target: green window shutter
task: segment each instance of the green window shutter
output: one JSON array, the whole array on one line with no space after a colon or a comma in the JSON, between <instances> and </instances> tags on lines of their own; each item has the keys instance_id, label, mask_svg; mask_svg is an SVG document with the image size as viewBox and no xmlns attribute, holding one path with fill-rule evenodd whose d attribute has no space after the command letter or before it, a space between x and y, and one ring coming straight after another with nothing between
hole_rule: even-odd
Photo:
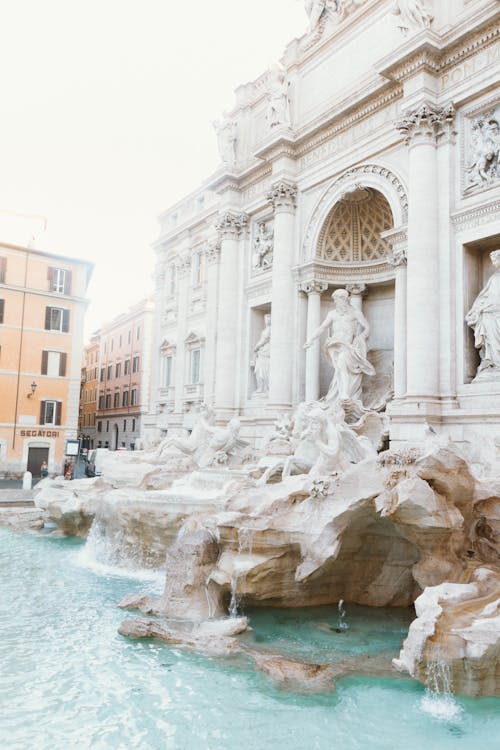
<instances>
[{"instance_id":1,"label":"green window shutter","mask_svg":"<svg viewBox=\"0 0 500 750\"><path fill-rule=\"evenodd\" d=\"M45 310L45 330L51 330L51 307L46 307Z\"/></svg>"},{"instance_id":2,"label":"green window shutter","mask_svg":"<svg viewBox=\"0 0 500 750\"><path fill-rule=\"evenodd\" d=\"M56 413L55 424L57 425L61 425L62 409L62 403L60 402L56 402Z\"/></svg>"},{"instance_id":3,"label":"green window shutter","mask_svg":"<svg viewBox=\"0 0 500 750\"><path fill-rule=\"evenodd\" d=\"M47 403L43 399L40 403L40 415L39 424L41 425L45 424L45 404Z\"/></svg>"},{"instance_id":4,"label":"green window shutter","mask_svg":"<svg viewBox=\"0 0 500 750\"><path fill-rule=\"evenodd\" d=\"M45 351L42 351L41 372L42 376L47 374L48 366L48 351L43 350Z\"/></svg>"}]
</instances>

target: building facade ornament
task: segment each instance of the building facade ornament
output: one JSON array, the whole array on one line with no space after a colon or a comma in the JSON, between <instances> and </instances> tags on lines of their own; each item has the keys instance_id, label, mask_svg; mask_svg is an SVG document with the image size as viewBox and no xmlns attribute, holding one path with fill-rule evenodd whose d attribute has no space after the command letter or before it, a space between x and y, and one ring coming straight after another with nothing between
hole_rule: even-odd
<instances>
[{"instance_id":1,"label":"building facade ornament","mask_svg":"<svg viewBox=\"0 0 500 750\"><path fill-rule=\"evenodd\" d=\"M218 238L209 242L205 245L204 252L207 264L211 265L218 262L220 257L221 245L220 239Z\"/></svg>"},{"instance_id":2,"label":"building facade ornament","mask_svg":"<svg viewBox=\"0 0 500 750\"><path fill-rule=\"evenodd\" d=\"M213 126L215 130L217 137L218 148L222 163L228 166L232 166L236 164L237 158L236 154L238 130L238 123L230 118L227 114L224 114L222 119L213 122Z\"/></svg>"},{"instance_id":3,"label":"building facade ornament","mask_svg":"<svg viewBox=\"0 0 500 750\"><path fill-rule=\"evenodd\" d=\"M355 283L353 284L347 284L345 288L351 297L355 296L358 297L362 297L366 293L367 289L367 285L363 283Z\"/></svg>"},{"instance_id":4,"label":"building facade ornament","mask_svg":"<svg viewBox=\"0 0 500 750\"><path fill-rule=\"evenodd\" d=\"M274 231L271 222L261 221L257 225L257 230L253 242L253 255L252 266L254 270L263 271L272 268L274 244Z\"/></svg>"},{"instance_id":5,"label":"building facade ornament","mask_svg":"<svg viewBox=\"0 0 500 750\"><path fill-rule=\"evenodd\" d=\"M254 371L257 386L253 395L259 394L266 394L269 390L270 362L271 322L271 315L267 313L264 317L264 327L257 343L254 348L254 358L250 365Z\"/></svg>"},{"instance_id":6,"label":"building facade ornament","mask_svg":"<svg viewBox=\"0 0 500 750\"><path fill-rule=\"evenodd\" d=\"M177 258L175 265L176 267L176 275L178 279L184 278L189 275L191 267L191 257L188 255L181 257Z\"/></svg>"},{"instance_id":7,"label":"building facade ornament","mask_svg":"<svg viewBox=\"0 0 500 750\"><path fill-rule=\"evenodd\" d=\"M467 157L468 164L466 168L466 185L465 192L484 187L488 187L493 183L500 179L500 118L498 112L491 111L473 119L470 125L469 146Z\"/></svg>"},{"instance_id":8,"label":"building facade ornament","mask_svg":"<svg viewBox=\"0 0 500 750\"><path fill-rule=\"evenodd\" d=\"M266 116L268 125L271 129L278 126L287 127L291 127L290 97L289 99L289 82L285 68L280 63L275 63L269 70L268 78L267 109Z\"/></svg>"},{"instance_id":9,"label":"building facade ornament","mask_svg":"<svg viewBox=\"0 0 500 750\"><path fill-rule=\"evenodd\" d=\"M429 9L425 0L395 0L392 12L397 18L397 25L403 34L407 34L412 29L430 29L434 17Z\"/></svg>"},{"instance_id":10,"label":"building facade ornament","mask_svg":"<svg viewBox=\"0 0 500 750\"><path fill-rule=\"evenodd\" d=\"M367 0L305 0L305 9L309 19L309 34L313 33L319 29L321 31L325 24L330 21L334 23L342 21L347 15L363 4Z\"/></svg>"},{"instance_id":11,"label":"building facade ornament","mask_svg":"<svg viewBox=\"0 0 500 750\"><path fill-rule=\"evenodd\" d=\"M272 205L275 212L282 211L293 212L296 206L297 190L297 185L287 180L279 180L272 185L270 190L267 195L267 199Z\"/></svg>"},{"instance_id":12,"label":"building facade ornament","mask_svg":"<svg viewBox=\"0 0 500 750\"><path fill-rule=\"evenodd\" d=\"M407 266L407 247L395 247L391 256L387 259L390 264L395 268Z\"/></svg>"},{"instance_id":13,"label":"building facade ornament","mask_svg":"<svg viewBox=\"0 0 500 750\"><path fill-rule=\"evenodd\" d=\"M475 381L487 381L500 379L500 249L489 254L494 270L486 284L476 299L465 319L474 332L475 347L479 351L480 361Z\"/></svg>"},{"instance_id":14,"label":"building facade ornament","mask_svg":"<svg viewBox=\"0 0 500 750\"><path fill-rule=\"evenodd\" d=\"M315 280L303 282L299 283L299 291L304 293L308 295L311 294L320 294L324 292L328 289L328 283L326 282Z\"/></svg>"},{"instance_id":15,"label":"building facade ornament","mask_svg":"<svg viewBox=\"0 0 500 750\"><path fill-rule=\"evenodd\" d=\"M221 240L230 238L231 239L237 239L244 231L248 224L248 216L242 212L226 211L218 215L218 217L215 226Z\"/></svg>"},{"instance_id":16,"label":"building facade ornament","mask_svg":"<svg viewBox=\"0 0 500 750\"><path fill-rule=\"evenodd\" d=\"M452 104L442 108L426 102L416 109L408 113L395 125L404 138L407 146L415 145L421 143L427 143L436 144L438 137L448 130L453 124L455 116L455 110Z\"/></svg>"}]
</instances>

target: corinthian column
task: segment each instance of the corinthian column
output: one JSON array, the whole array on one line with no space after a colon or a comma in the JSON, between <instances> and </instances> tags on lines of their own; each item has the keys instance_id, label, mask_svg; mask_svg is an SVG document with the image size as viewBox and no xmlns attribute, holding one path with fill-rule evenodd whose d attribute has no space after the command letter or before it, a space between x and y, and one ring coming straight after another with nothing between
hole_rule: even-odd
<instances>
[{"instance_id":1,"label":"corinthian column","mask_svg":"<svg viewBox=\"0 0 500 750\"><path fill-rule=\"evenodd\" d=\"M309 340L314 332L319 326L321 322L321 293L328 289L328 284L324 282L310 281L300 285L299 290L307 294L308 301L307 310L307 334L306 339ZM316 339L313 343L306 351L305 396L306 401L318 400L320 395L320 339Z\"/></svg>"},{"instance_id":2,"label":"corinthian column","mask_svg":"<svg viewBox=\"0 0 500 750\"><path fill-rule=\"evenodd\" d=\"M408 113L398 127L404 135L409 151L409 187L407 289L407 397L414 401L432 401L439 397L440 389L439 377L440 313L439 286L438 199L437 140L447 116L446 112L424 102L417 110Z\"/></svg>"},{"instance_id":3,"label":"corinthian column","mask_svg":"<svg viewBox=\"0 0 500 750\"><path fill-rule=\"evenodd\" d=\"M219 304L217 327L217 338L215 388L215 405L218 410L225 410L229 412L229 417L236 407L236 388L237 336L238 306L239 302L238 283L239 246L240 240L246 229L248 218L245 214L232 211L225 211L217 218L216 227L220 241Z\"/></svg>"},{"instance_id":4,"label":"corinthian column","mask_svg":"<svg viewBox=\"0 0 500 750\"><path fill-rule=\"evenodd\" d=\"M273 184L267 197L274 209L274 247L272 277L272 314L269 404L277 408L289 408L292 404L292 388L294 352L293 348L294 336L293 318L296 290L292 276L294 241L294 218L297 190L297 186L286 180L280 180Z\"/></svg>"}]
</instances>

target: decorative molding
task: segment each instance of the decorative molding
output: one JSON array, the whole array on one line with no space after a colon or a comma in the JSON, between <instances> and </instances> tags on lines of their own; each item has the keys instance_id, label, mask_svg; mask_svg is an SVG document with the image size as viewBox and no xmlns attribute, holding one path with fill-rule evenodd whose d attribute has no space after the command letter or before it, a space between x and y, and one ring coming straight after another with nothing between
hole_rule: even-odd
<instances>
[{"instance_id":1,"label":"decorative molding","mask_svg":"<svg viewBox=\"0 0 500 750\"><path fill-rule=\"evenodd\" d=\"M388 258L389 264L396 268L401 267L405 267L407 264L407 247L400 247L394 250L393 255Z\"/></svg>"},{"instance_id":2,"label":"decorative molding","mask_svg":"<svg viewBox=\"0 0 500 750\"><path fill-rule=\"evenodd\" d=\"M360 282L352 284L347 284L345 288L351 296L356 296L363 297L366 292L367 288L366 284Z\"/></svg>"},{"instance_id":3,"label":"decorative molding","mask_svg":"<svg viewBox=\"0 0 500 750\"><path fill-rule=\"evenodd\" d=\"M311 294L320 294L324 292L328 289L328 283L323 281L311 280L312 281L301 282L298 286L298 290L308 295Z\"/></svg>"},{"instance_id":4,"label":"decorative molding","mask_svg":"<svg viewBox=\"0 0 500 750\"><path fill-rule=\"evenodd\" d=\"M220 238L217 238L206 243L203 250L203 253L206 259L207 265L212 265L218 262L220 258L221 244Z\"/></svg>"},{"instance_id":5,"label":"decorative molding","mask_svg":"<svg viewBox=\"0 0 500 750\"><path fill-rule=\"evenodd\" d=\"M242 212L226 211L219 214L216 222L215 227L219 235L219 240L230 239L237 239L244 232L248 224L248 216Z\"/></svg>"},{"instance_id":6,"label":"decorative molding","mask_svg":"<svg viewBox=\"0 0 500 750\"><path fill-rule=\"evenodd\" d=\"M184 278L189 275L191 267L191 256L185 256L183 257L177 257L175 264L176 270L176 274L178 279Z\"/></svg>"},{"instance_id":7,"label":"decorative molding","mask_svg":"<svg viewBox=\"0 0 500 750\"><path fill-rule=\"evenodd\" d=\"M275 213L280 211L293 212L296 206L297 190L297 185L287 180L282 179L272 184L271 188L267 195L267 199L272 205Z\"/></svg>"},{"instance_id":8,"label":"decorative molding","mask_svg":"<svg viewBox=\"0 0 500 750\"><path fill-rule=\"evenodd\" d=\"M468 209L452 214L452 222L457 231L465 231L489 223L500 220L500 198L492 202L476 207Z\"/></svg>"},{"instance_id":9,"label":"decorative molding","mask_svg":"<svg viewBox=\"0 0 500 750\"><path fill-rule=\"evenodd\" d=\"M395 271L388 258L371 264L354 264L348 265L318 261L309 262L294 269L294 279L298 284L318 282L324 282L329 285L342 286L348 284L371 283L378 281L386 281L394 279Z\"/></svg>"},{"instance_id":10,"label":"decorative molding","mask_svg":"<svg viewBox=\"0 0 500 750\"><path fill-rule=\"evenodd\" d=\"M411 146L426 143L436 144L439 136L453 129L455 114L455 109L452 103L443 108L435 106L429 102L425 102L415 110L406 113L402 120L396 123L396 127L403 136L407 146Z\"/></svg>"}]
</instances>

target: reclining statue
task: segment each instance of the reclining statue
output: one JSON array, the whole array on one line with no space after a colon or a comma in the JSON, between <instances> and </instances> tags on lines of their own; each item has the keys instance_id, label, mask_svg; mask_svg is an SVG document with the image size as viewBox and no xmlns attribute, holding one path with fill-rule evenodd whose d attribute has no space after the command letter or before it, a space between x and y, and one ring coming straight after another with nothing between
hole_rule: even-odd
<instances>
[{"instance_id":1,"label":"reclining statue","mask_svg":"<svg viewBox=\"0 0 500 750\"><path fill-rule=\"evenodd\" d=\"M186 439L178 436L164 438L159 446L156 454L158 458L163 458L175 448L182 453L191 457L196 461L199 455L204 448L212 426L215 420L215 413L213 409L203 402L200 407L199 416L190 435Z\"/></svg>"}]
</instances>

